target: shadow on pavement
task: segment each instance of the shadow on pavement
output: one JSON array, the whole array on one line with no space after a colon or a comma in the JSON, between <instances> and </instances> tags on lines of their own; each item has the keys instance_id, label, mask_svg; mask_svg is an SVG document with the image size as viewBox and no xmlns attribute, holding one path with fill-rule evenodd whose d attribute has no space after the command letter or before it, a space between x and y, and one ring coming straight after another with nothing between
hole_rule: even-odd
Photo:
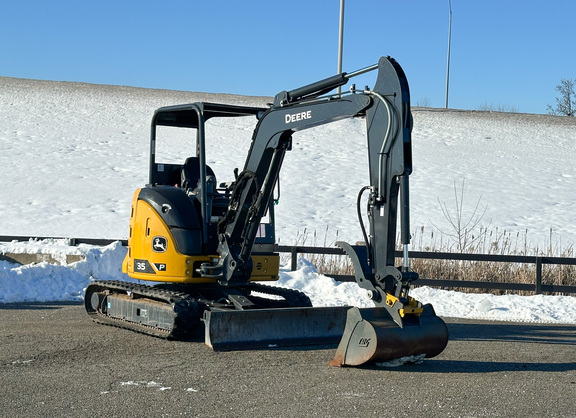
<instances>
[{"instance_id":1,"label":"shadow on pavement","mask_svg":"<svg viewBox=\"0 0 576 418\"><path fill-rule=\"evenodd\" d=\"M420 364L407 364L399 367L389 368L388 370L399 372L453 373L484 373L507 372L524 372L528 371L547 372L564 372L576 370L576 363L572 362L564 363L547 363L543 362L535 363L511 362L498 362L480 361L458 360L429 359ZM376 369L376 367L368 367L372 369ZM377 368L382 370L382 366Z\"/></svg>"},{"instance_id":2,"label":"shadow on pavement","mask_svg":"<svg viewBox=\"0 0 576 418\"><path fill-rule=\"evenodd\" d=\"M450 340L454 341L458 340L469 341L498 341L532 343L563 344L574 345L576 351L576 325L542 324L532 324L504 323L498 322L490 323L447 323L450 335Z\"/></svg>"},{"instance_id":3,"label":"shadow on pavement","mask_svg":"<svg viewBox=\"0 0 576 418\"><path fill-rule=\"evenodd\" d=\"M58 301L56 302L29 302L7 303L0 303L0 309L13 310L51 310L60 309L64 307L69 306L83 305L85 303L82 301L70 301L66 302Z\"/></svg>"}]
</instances>

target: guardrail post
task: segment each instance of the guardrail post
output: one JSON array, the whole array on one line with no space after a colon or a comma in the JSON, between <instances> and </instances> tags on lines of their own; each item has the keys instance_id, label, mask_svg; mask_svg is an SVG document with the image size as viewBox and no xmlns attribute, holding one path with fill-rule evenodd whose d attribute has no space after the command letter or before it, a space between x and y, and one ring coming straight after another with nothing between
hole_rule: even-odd
<instances>
[{"instance_id":1,"label":"guardrail post","mask_svg":"<svg viewBox=\"0 0 576 418\"><path fill-rule=\"evenodd\" d=\"M291 271L296 271L297 269L297 257L298 255L297 248L296 246L292 246L291 249Z\"/></svg>"},{"instance_id":2,"label":"guardrail post","mask_svg":"<svg viewBox=\"0 0 576 418\"><path fill-rule=\"evenodd\" d=\"M536 277L535 288L535 292L537 295L542 293L542 257L536 257Z\"/></svg>"}]
</instances>

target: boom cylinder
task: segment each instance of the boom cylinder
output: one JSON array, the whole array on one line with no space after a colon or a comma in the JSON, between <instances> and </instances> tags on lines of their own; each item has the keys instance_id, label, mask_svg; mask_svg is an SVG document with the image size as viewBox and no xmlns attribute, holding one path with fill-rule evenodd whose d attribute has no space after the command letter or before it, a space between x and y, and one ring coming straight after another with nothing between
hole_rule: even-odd
<instances>
[{"instance_id":1,"label":"boom cylinder","mask_svg":"<svg viewBox=\"0 0 576 418\"><path fill-rule=\"evenodd\" d=\"M408 250L408 246L410 243L411 238L410 233L409 198L409 175L406 173L400 176L400 206L401 228L401 239L403 246L403 268L409 268Z\"/></svg>"},{"instance_id":2,"label":"boom cylinder","mask_svg":"<svg viewBox=\"0 0 576 418\"><path fill-rule=\"evenodd\" d=\"M349 79L366 73L378 69L378 63L350 73L344 72L310 84L305 86L288 91L284 91L276 95L275 100L275 105L279 105L284 102L287 103L291 103L308 98L312 98L317 97L330 91L347 83Z\"/></svg>"}]
</instances>

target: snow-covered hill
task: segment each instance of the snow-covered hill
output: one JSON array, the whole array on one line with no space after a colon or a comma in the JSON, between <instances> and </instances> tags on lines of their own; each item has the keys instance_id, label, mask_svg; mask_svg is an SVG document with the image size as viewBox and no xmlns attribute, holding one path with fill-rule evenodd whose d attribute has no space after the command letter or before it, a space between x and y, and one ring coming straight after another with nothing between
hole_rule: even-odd
<instances>
[{"instance_id":1,"label":"snow-covered hill","mask_svg":"<svg viewBox=\"0 0 576 418\"><path fill-rule=\"evenodd\" d=\"M198 101L207 101L264 106L269 98L206 94L72 83L0 78L0 177L3 183L0 193L0 234L116 238L126 238L128 214L133 191L147 182L149 123L154 110L160 106ZM453 208L455 184L459 190L464 180L464 212L471 214L479 198L486 209L481 225L525 235L532 246L547 246L551 229L553 241L565 246L576 243L576 225L573 208L576 198L576 118L535 115L428 109L415 109L413 138L414 172L411 177L412 225L414 231L433 231L433 224L448 233L452 229L441 209L441 202ZM340 239L354 241L361 238L354 206L357 192L367 181L364 120L346 120L295 134L294 149L287 156L281 176L282 194L278 211L278 233L281 243L290 244L305 231L316 231L323 243L326 227L330 244L338 233ZM223 120L219 125L211 124L207 133L212 149L207 158L220 180L231 179L234 167L242 167L255 120ZM189 145L178 143L169 151L172 155L176 149L184 156L194 152L191 140Z\"/></svg>"}]
</instances>

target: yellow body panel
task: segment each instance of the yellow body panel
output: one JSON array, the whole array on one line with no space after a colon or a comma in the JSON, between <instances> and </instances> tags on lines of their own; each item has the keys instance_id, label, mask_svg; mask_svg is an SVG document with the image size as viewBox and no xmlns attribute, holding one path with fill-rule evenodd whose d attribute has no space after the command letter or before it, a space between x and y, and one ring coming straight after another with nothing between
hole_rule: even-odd
<instances>
[{"instance_id":1,"label":"yellow body panel","mask_svg":"<svg viewBox=\"0 0 576 418\"><path fill-rule=\"evenodd\" d=\"M122 266L122 271L135 279L151 281L182 283L214 283L216 279L203 277L196 271L202 263L218 261L218 255L187 255L179 252L169 226L163 220L160 216L147 202L138 199L140 188L134 194L132 204L128 245L128 251ZM254 266L250 281L269 281L278 279L279 263L279 254L272 254L260 255L254 254L252 258Z\"/></svg>"}]
</instances>

